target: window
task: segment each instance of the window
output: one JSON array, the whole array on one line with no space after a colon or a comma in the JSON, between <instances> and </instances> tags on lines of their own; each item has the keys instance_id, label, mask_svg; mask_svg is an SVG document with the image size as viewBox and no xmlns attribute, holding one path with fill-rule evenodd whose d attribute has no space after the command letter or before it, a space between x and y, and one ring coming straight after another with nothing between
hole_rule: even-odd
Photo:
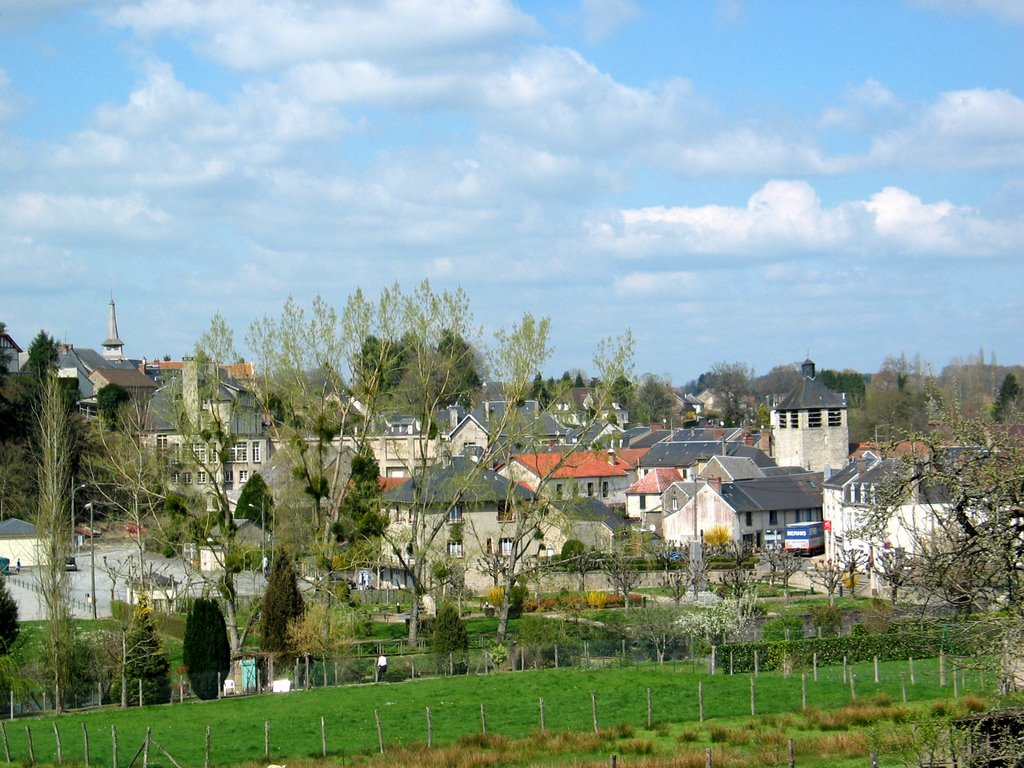
<instances>
[{"instance_id":1,"label":"window","mask_svg":"<svg viewBox=\"0 0 1024 768\"><path fill-rule=\"evenodd\" d=\"M500 504L497 513L497 518L499 522L508 522L514 520L514 512L510 504Z\"/></svg>"},{"instance_id":2,"label":"window","mask_svg":"<svg viewBox=\"0 0 1024 768\"><path fill-rule=\"evenodd\" d=\"M671 509L674 511L678 511L680 508L680 501L678 497L674 496L671 501Z\"/></svg>"},{"instance_id":3,"label":"window","mask_svg":"<svg viewBox=\"0 0 1024 768\"><path fill-rule=\"evenodd\" d=\"M206 446L202 444L193 444L192 448L193 456L197 462L206 462L207 451Z\"/></svg>"},{"instance_id":4,"label":"window","mask_svg":"<svg viewBox=\"0 0 1024 768\"><path fill-rule=\"evenodd\" d=\"M207 482L207 473L204 471L197 471L197 485L205 485Z\"/></svg>"},{"instance_id":5,"label":"window","mask_svg":"<svg viewBox=\"0 0 1024 768\"><path fill-rule=\"evenodd\" d=\"M842 424L842 414L841 410L835 409L830 409L828 412L828 427L840 427Z\"/></svg>"},{"instance_id":6,"label":"window","mask_svg":"<svg viewBox=\"0 0 1024 768\"><path fill-rule=\"evenodd\" d=\"M745 524L748 528L752 526L752 512L748 511L745 514Z\"/></svg>"},{"instance_id":7,"label":"window","mask_svg":"<svg viewBox=\"0 0 1024 768\"><path fill-rule=\"evenodd\" d=\"M562 498L563 496L563 488L561 483L557 483L556 486L556 494L557 498Z\"/></svg>"},{"instance_id":8,"label":"window","mask_svg":"<svg viewBox=\"0 0 1024 768\"><path fill-rule=\"evenodd\" d=\"M181 482L181 473L176 471L171 473L171 477L172 483L177 484Z\"/></svg>"},{"instance_id":9,"label":"window","mask_svg":"<svg viewBox=\"0 0 1024 768\"><path fill-rule=\"evenodd\" d=\"M230 453L230 461L235 462L247 462L248 448L248 443L244 442L239 442L232 446Z\"/></svg>"},{"instance_id":10,"label":"window","mask_svg":"<svg viewBox=\"0 0 1024 768\"><path fill-rule=\"evenodd\" d=\"M789 427L795 429L799 427L799 411L789 411Z\"/></svg>"},{"instance_id":11,"label":"window","mask_svg":"<svg viewBox=\"0 0 1024 768\"><path fill-rule=\"evenodd\" d=\"M158 435L156 439L156 445L158 450L163 451L167 450L168 444L168 439L167 435Z\"/></svg>"},{"instance_id":12,"label":"window","mask_svg":"<svg viewBox=\"0 0 1024 768\"><path fill-rule=\"evenodd\" d=\"M192 484L193 477L191 472L184 472L182 477L184 484L188 485Z\"/></svg>"},{"instance_id":13,"label":"window","mask_svg":"<svg viewBox=\"0 0 1024 768\"><path fill-rule=\"evenodd\" d=\"M486 543L486 554L493 554L493 542L491 538L487 538Z\"/></svg>"},{"instance_id":14,"label":"window","mask_svg":"<svg viewBox=\"0 0 1024 768\"><path fill-rule=\"evenodd\" d=\"M647 501L645 496L647 495L641 494L639 498L639 506L640 510L646 510L646 505Z\"/></svg>"},{"instance_id":15,"label":"window","mask_svg":"<svg viewBox=\"0 0 1024 768\"><path fill-rule=\"evenodd\" d=\"M606 481L602 481L602 497L606 499L609 495L609 483Z\"/></svg>"},{"instance_id":16,"label":"window","mask_svg":"<svg viewBox=\"0 0 1024 768\"><path fill-rule=\"evenodd\" d=\"M238 479L240 484L245 484L248 480L249 472L246 470L240 470L238 473Z\"/></svg>"},{"instance_id":17,"label":"window","mask_svg":"<svg viewBox=\"0 0 1024 768\"><path fill-rule=\"evenodd\" d=\"M226 485L230 487L234 481L234 471L230 468L226 468L224 471L224 480Z\"/></svg>"},{"instance_id":18,"label":"window","mask_svg":"<svg viewBox=\"0 0 1024 768\"><path fill-rule=\"evenodd\" d=\"M808 411L808 428L820 428L822 425L822 411L817 409Z\"/></svg>"},{"instance_id":19,"label":"window","mask_svg":"<svg viewBox=\"0 0 1024 768\"><path fill-rule=\"evenodd\" d=\"M451 557L461 558L464 556L463 541L447 541L447 554Z\"/></svg>"},{"instance_id":20,"label":"window","mask_svg":"<svg viewBox=\"0 0 1024 768\"><path fill-rule=\"evenodd\" d=\"M587 482L587 497L594 497L594 482Z\"/></svg>"},{"instance_id":21,"label":"window","mask_svg":"<svg viewBox=\"0 0 1024 768\"><path fill-rule=\"evenodd\" d=\"M254 441L251 446L252 456L252 463L261 463L261 443Z\"/></svg>"},{"instance_id":22,"label":"window","mask_svg":"<svg viewBox=\"0 0 1024 768\"><path fill-rule=\"evenodd\" d=\"M463 509L462 505L455 505L449 509L448 516L448 523L461 523L463 520Z\"/></svg>"},{"instance_id":23,"label":"window","mask_svg":"<svg viewBox=\"0 0 1024 768\"><path fill-rule=\"evenodd\" d=\"M786 429L788 424L788 412L784 411L780 411L778 415L778 425L780 429Z\"/></svg>"},{"instance_id":24,"label":"window","mask_svg":"<svg viewBox=\"0 0 1024 768\"><path fill-rule=\"evenodd\" d=\"M769 510L769 525L778 525L778 512L775 510Z\"/></svg>"},{"instance_id":25,"label":"window","mask_svg":"<svg viewBox=\"0 0 1024 768\"><path fill-rule=\"evenodd\" d=\"M500 554L505 557L510 557L513 553L513 538L500 538Z\"/></svg>"}]
</instances>

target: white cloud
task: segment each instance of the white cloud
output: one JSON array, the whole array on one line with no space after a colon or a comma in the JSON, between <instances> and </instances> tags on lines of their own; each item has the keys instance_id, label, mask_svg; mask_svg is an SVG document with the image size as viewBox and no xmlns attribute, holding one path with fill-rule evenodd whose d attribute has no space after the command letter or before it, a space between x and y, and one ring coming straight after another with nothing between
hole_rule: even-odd
<instances>
[{"instance_id":1,"label":"white cloud","mask_svg":"<svg viewBox=\"0 0 1024 768\"><path fill-rule=\"evenodd\" d=\"M954 13L976 12L987 13L1006 21L1020 24L1024 24L1024 5L1018 0L909 0L912 5L928 8L935 8Z\"/></svg>"},{"instance_id":2,"label":"white cloud","mask_svg":"<svg viewBox=\"0 0 1024 768\"><path fill-rule=\"evenodd\" d=\"M360 0L338 0L327 3L306 3L295 0L270 0L256 4L246 0L145 0L111 14L112 24L130 27L142 37L164 32L186 33L199 39L206 54L241 71L259 71L284 67L297 63L326 59L356 61L381 57L419 61L420 65L437 57L484 56L503 43L537 33L536 23L507 0L386 0L369 4Z\"/></svg>"},{"instance_id":3,"label":"white cloud","mask_svg":"<svg viewBox=\"0 0 1024 768\"><path fill-rule=\"evenodd\" d=\"M634 298L642 298L691 291L699 285L699 278L694 272L680 271L670 272L632 272L616 279L615 286L616 292L623 296Z\"/></svg>"},{"instance_id":4,"label":"white cloud","mask_svg":"<svg viewBox=\"0 0 1024 768\"><path fill-rule=\"evenodd\" d=\"M1005 90L972 89L944 93L918 115L915 121L904 127L878 136L871 147L870 160L874 165L959 168L1016 166L1024 163L1024 100Z\"/></svg>"},{"instance_id":5,"label":"white cloud","mask_svg":"<svg viewBox=\"0 0 1024 768\"><path fill-rule=\"evenodd\" d=\"M987 219L976 210L944 201L929 204L902 189L888 187L864 201L848 201L829 209L823 208L813 189L802 181L771 181L751 196L745 208L713 205L694 207L657 207L621 211L617 220L596 221L590 232L595 246L636 258L657 256L676 257L686 254L719 254L759 259L768 254L825 252L855 254L868 257L904 253L939 256L987 256L1008 254L1024 234L1024 218L1004 220Z\"/></svg>"},{"instance_id":6,"label":"white cloud","mask_svg":"<svg viewBox=\"0 0 1024 768\"><path fill-rule=\"evenodd\" d=\"M584 27L586 39L593 43L604 41L608 38L620 27L632 19L637 13L636 4L631 0L581 0L581 7L584 17Z\"/></svg>"},{"instance_id":7,"label":"white cloud","mask_svg":"<svg viewBox=\"0 0 1024 768\"><path fill-rule=\"evenodd\" d=\"M171 222L171 217L164 211L152 206L138 195L129 195L118 197L91 197L83 195L67 195L36 193L21 193L0 198L0 219L11 232L31 233L37 236L66 235L82 236L117 230L120 237L137 238L151 237Z\"/></svg>"}]
</instances>

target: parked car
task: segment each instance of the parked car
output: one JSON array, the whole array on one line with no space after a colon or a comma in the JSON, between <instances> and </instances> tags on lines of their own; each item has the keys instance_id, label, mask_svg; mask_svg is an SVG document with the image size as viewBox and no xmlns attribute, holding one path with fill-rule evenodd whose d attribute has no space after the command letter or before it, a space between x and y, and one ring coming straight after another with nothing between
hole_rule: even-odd
<instances>
[{"instance_id":1,"label":"parked car","mask_svg":"<svg viewBox=\"0 0 1024 768\"><path fill-rule=\"evenodd\" d=\"M65 561L65 571L79 571L78 566L75 557L68 557Z\"/></svg>"}]
</instances>

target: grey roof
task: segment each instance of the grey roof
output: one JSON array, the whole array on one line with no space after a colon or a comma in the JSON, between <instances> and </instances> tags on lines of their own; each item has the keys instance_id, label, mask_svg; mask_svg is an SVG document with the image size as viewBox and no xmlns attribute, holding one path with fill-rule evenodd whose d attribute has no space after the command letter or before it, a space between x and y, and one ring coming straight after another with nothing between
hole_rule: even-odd
<instances>
[{"instance_id":1,"label":"grey roof","mask_svg":"<svg viewBox=\"0 0 1024 768\"><path fill-rule=\"evenodd\" d=\"M802 366L803 378L797 388L789 394L776 406L775 410L793 410L831 408L847 408L846 395L836 393L829 389L817 379L813 362L807 359Z\"/></svg>"},{"instance_id":2,"label":"grey roof","mask_svg":"<svg viewBox=\"0 0 1024 768\"><path fill-rule=\"evenodd\" d=\"M428 467L422 476L409 478L406 482L385 494L384 499L387 503L410 504L420 504L430 507L442 507L461 502L470 504L503 503L516 498L526 500L534 498L533 492L489 469L482 468L470 460L454 457L449 465Z\"/></svg>"},{"instance_id":3,"label":"grey roof","mask_svg":"<svg viewBox=\"0 0 1024 768\"><path fill-rule=\"evenodd\" d=\"M598 499L591 497L583 497L572 500L572 517L581 522L595 522L602 523L613 532L629 527L630 523L622 514L610 508Z\"/></svg>"},{"instance_id":4,"label":"grey roof","mask_svg":"<svg viewBox=\"0 0 1024 768\"><path fill-rule=\"evenodd\" d=\"M776 477L755 478L722 484L722 496L737 512L805 509L820 510L822 506L822 473L815 472Z\"/></svg>"},{"instance_id":5,"label":"grey roof","mask_svg":"<svg viewBox=\"0 0 1024 768\"><path fill-rule=\"evenodd\" d=\"M713 463L719 464L732 480L746 479L758 477L762 477L766 474L750 457L742 456L715 456L708 462L708 467Z\"/></svg>"},{"instance_id":6,"label":"grey roof","mask_svg":"<svg viewBox=\"0 0 1024 768\"><path fill-rule=\"evenodd\" d=\"M760 468L774 466L774 461L758 448L739 442L724 443L717 441L663 442L655 444L640 461L640 465L645 468L669 467L684 468L691 467L700 462L705 462L716 456L729 456L747 458Z\"/></svg>"},{"instance_id":7,"label":"grey roof","mask_svg":"<svg viewBox=\"0 0 1024 768\"><path fill-rule=\"evenodd\" d=\"M0 537L22 537L35 536L37 532L36 526L33 524L18 518L8 518L0 522Z\"/></svg>"},{"instance_id":8,"label":"grey roof","mask_svg":"<svg viewBox=\"0 0 1024 768\"><path fill-rule=\"evenodd\" d=\"M138 362L127 359L107 359L93 349L72 347L59 357L58 367L64 368L73 367L81 367L87 374L99 369L137 369Z\"/></svg>"},{"instance_id":9,"label":"grey roof","mask_svg":"<svg viewBox=\"0 0 1024 768\"><path fill-rule=\"evenodd\" d=\"M647 448L664 441L671 436L671 430L659 429L652 429L645 427L633 428L639 432L634 437L632 434L634 430L630 430L628 440L624 439L624 446L631 448Z\"/></svg>"}]
</instances>

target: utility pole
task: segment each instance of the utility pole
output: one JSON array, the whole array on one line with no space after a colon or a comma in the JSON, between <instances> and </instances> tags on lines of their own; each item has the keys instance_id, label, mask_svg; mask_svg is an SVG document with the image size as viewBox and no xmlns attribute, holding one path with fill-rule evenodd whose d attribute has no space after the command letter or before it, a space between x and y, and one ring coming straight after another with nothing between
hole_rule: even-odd
<instances>
[{"instance_id":1,"label":"utility pole","mask_svg":"<svg viewBox=\"0 0 1024 768\"><path fill-rule=\"evenodd\" d=\"M97 600L95 570L96 572L95 551L94 505L91 501L85 505L89 512L90 548L90 567L91 593L92 613L93 619L97 619Z\"/></svg>"}]
</instances>

